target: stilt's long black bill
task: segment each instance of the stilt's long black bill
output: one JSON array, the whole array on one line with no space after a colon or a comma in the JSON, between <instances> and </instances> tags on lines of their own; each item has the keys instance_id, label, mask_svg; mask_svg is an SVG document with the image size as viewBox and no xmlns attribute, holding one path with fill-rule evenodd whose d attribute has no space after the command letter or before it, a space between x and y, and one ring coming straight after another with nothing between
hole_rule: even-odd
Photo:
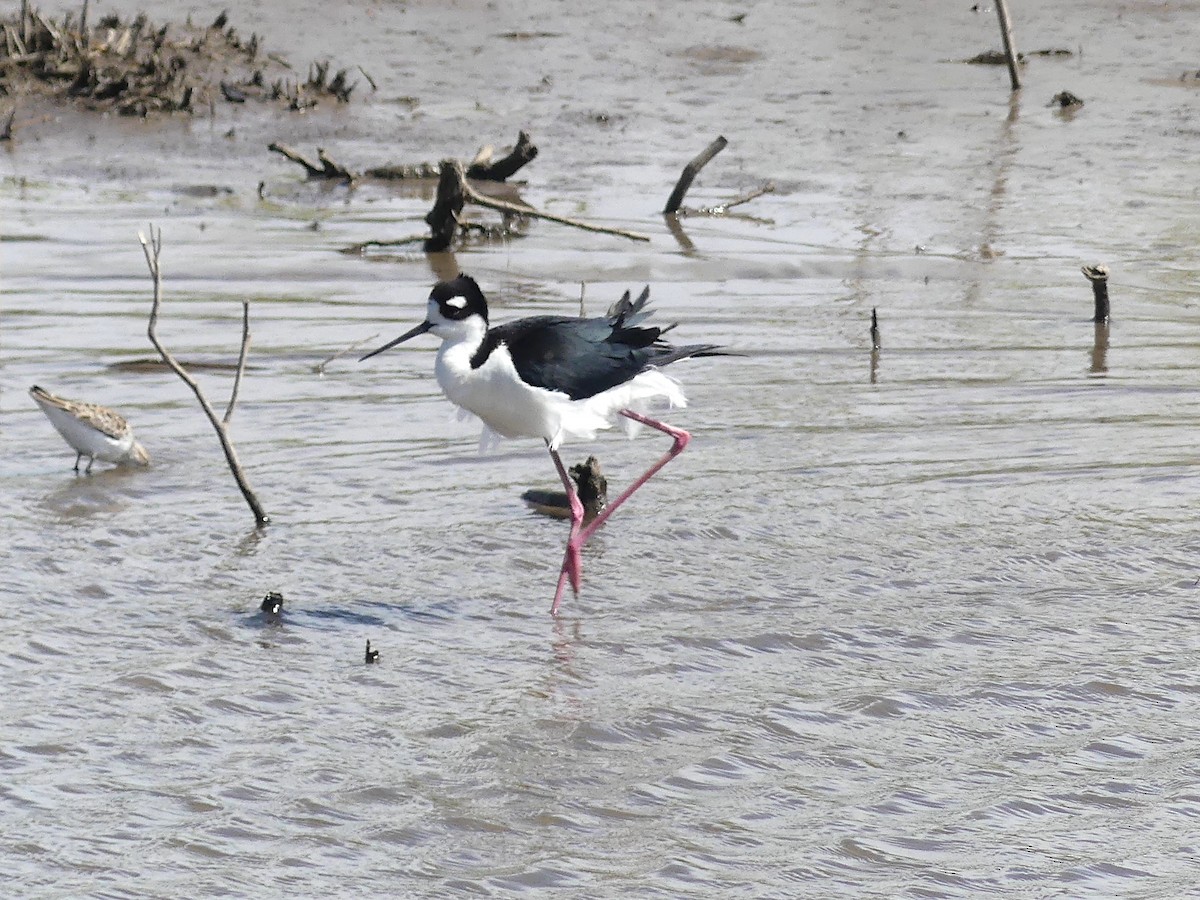
<instances>
[{"instance_id":1,"label":"stilt's long black bill","mask_svg":"<svg viewBox=\"0 0 1200 900\"><path fill-rule=\"evenodd\" d=\"M360 362L372 357L416 336L427 332L433 327L431 323L426 321L397 338L360 358Z\"/></svg>"}]
</instances>

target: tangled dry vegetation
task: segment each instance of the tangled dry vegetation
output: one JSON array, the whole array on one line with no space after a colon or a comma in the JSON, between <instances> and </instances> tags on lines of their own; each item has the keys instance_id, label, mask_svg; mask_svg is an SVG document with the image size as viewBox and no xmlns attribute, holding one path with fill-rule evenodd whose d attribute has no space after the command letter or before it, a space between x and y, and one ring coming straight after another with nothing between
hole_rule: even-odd
<instances>
[{"instance_id":1,"label":"tangled dry vegetation","mask_svg":"<svg viewBox=\"0 0 1200 900\"><path fill-rule=\"evenodd\" d=\"M330 75L330 63L313 63L303 81L283 57L264 51L257 33L243 40L223 12L211 25L153 25L143 13L128 23L111 13L89 26L86 1L77 21L71 13L55 21L23 2L17 16L0 21L0 95L15 101L28 95L133 116L175 112L195 113L212 107L218 101L242 103L252 100L275 102L295 111L310 108L324 98L346 103L354 87L344 69Z\"/></svg>"}]
</instances>

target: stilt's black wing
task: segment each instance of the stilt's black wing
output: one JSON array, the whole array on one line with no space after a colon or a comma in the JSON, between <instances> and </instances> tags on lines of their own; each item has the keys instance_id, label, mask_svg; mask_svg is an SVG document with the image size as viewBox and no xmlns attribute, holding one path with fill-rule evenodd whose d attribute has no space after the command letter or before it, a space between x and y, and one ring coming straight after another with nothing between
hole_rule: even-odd
<instances>
[{"instance_id":1,"label":"stilt's black wing","mask_svg":"<svg viewBox=\"0 0 1200 900\"><path fill-rule=\"evenodd\" d=\"M652 313L648 308L649 288L632 302L628 293L612 305L607 316L587 319L555 316L538 316L518 320L491 328L484 342L471 361L472 368L479 368L501 344L508 349L518 374L527 384L565 393L574 400L590 397L630 380L650 366L662 366L682 358L718 354L716 345L694 345L676 348L660 339L674 325L663 328L640 325Z\"/></svg>"}]
</instances>

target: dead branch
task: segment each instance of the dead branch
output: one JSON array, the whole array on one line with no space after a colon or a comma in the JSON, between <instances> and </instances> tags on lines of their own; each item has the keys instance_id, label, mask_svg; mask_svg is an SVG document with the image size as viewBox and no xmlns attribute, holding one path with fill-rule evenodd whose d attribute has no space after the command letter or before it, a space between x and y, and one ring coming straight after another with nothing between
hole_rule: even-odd
<instances>
[{"instance_id":1,"label":"dead branch","mask_svg":"<svg viewBox=\"0 0 1200 900\"><path fill-rule=\"evenodd\" d=\"M481 149L466 171L466 177L470 179L504 182L538 155L538 148L534 145L526 132L520 130L517 143L506 156L498 160L492 161L493 149L489 146Z\"/></svg>"},{"instance_id":2,"label":"dead branch","mask_svg":"<svg viewBox=\"0 0 1200 900\"><path fill-rule=\"evenodd\" d=\"M342 248L340 252L349 255L360 255L369 249L376 248L397 247L412 244L422 243L430 239L426 235L416 234L403 238L391 240L371 240L358 243Z\"/></svg>"},{"instance_id":3,"label":"dead branch","mask_svg":"<svg viewBox=\"0 0 1200 900\"><path fill-rule=\"evenodd\" d=\"M237 401L250 344L249 315L249 301L243 299L243 336L233 385L231 391L230 398L222 422L223 426L228 427Z\"/></svg>"},{"instance_id":4,"label":"dead branch","mask_svg":"<svg viewBox=\"0 0 1200 900\"><path fill-rule=\"evenodd\" d=\"M385 165L368 169L364 172L366 176L383 180L414 180L437 178L439 170L437 166L431 163Z\"/></svg>"},{"instance_id":5,"label":"dead branch","mask_svg":"<svg viewBox=\"0 0 1200 900\"><path fill-rule=\"evenodd\" d=\"M323 375L326 366L337 359L367 343L372 342L379 336L379 332L370 337L356 342L345 348L336 352L323 360L314 367L313 371L319 375Z\"/></svg>"},{"instance_id":6,"label":"dead branch","mask_svg":"<svg viewBox=\"0 0 1200 900\"><path fill-rule=\"evenodd\" d=\"M697 175L708 162L727 146L727 140L722 136L718 136L709 146L686 165L663 211L664 215L674 213L678 211L689 188Z\"/></svg>"},{"instance_id":7,"label":"dead branch","mask_svg":"<svg viewBox=\"0 0 1200 900\"><path fill-rule=\"evenodd\" d=\"M156 231L151 225L149 238L139 232L139 237L153 282L153 301L147 329L149 340L172 371L191 389L218 436L228 465L242 494L255 517L257 527L264 527L270 520L248 482L228 433L228 426L236 400L250 342L248 301L243 301L243 335L237 373L229 404L223 420L219 419L196 380L186 371L158 339L156 329L162 294L162 282L160 260L162 241L161 229Z\"/></svg>"},{"instance_id":8,"label":"dead branch","mask_svg":"<svg viewBox=\"0 0 1200 900\"><path fill-rule=\"evenodd\" d=\"M466 177L480 181L505 181L538 155L538 150L527 133L522 131L518 136L517 143L506 156L493 161L493 149L490 145L482 148L466 169ZM318 151L320 165L310 161L297 152L279 143L271 143L269 149L302 166L311 178L339 178L352 181L360 176L345 166L327 157L322 149ZM442 165L425 162L413 164L386 164L369 168L361 172L362 176L384 180L415 180L439 177Z\"/></svg>"},{"instance_id":9,"label":"dead branch","mask_svg":"<svg viewBox=\"0 0 1200 900\"><path fill-rule=\"evenodd\" d=\"M1018 57L1012 37L1011 21L1005 0L996 0L995 5L998 17L1008 69L1010 76L1011 88L1014 92L1020 90L1021 85L1018 67Z\"/></svg>"},{"instance_id":10,"label":"dead branch","mask_svg":"<svg viewBox=\"0 0 1200 900\"><path fill-rule=\"evenodd\" d=\"M405 245L423 241L425 253L443 252L448 249L458 234L472 230L478 230L493 238L498 229L462 221L461 212L467 201L515 217L539 218L594 232L614 235L640 241L650 241L648 236L633 232L599 226L539 211L525 204L513 203L488 197L475 190L467 180L462 162L447 158L441 162L439 183L434 205L424 219L431 229L430 237L412 236L396 240L363 242L344 248L343 253L358 254L369 248ZM510 234L511 230L505 226L498 230L504 234Z\"/></svg>"},{"instance_id":11,"label":"dead branch","mask_svg":"<svg viewBox=\"0 0 1200 900\"><path fill-rule=\"evenodd\" d=\"M700 214L714 216L721 216L726 214L729 209L749 202L765 194L774 192L775 188L774 184L768 184L726 202L709 207L702 207L695 211ZM679 212L685 212L682 208Z\"/></svg>"},{"instance_id":12,"label":"dead branch","mask_svg":"<svg viewBox=\"0 0 1200 900\"><path fill-rule=\"evenodd\" d=\"M357 176L347 168L329 158L323 148L318 148L318 158L320 165L310 161L297 152L288 147L277 142L273 142L267 147L270 151L279 153L288 159L302 166L310 178L316 178L337 179L345 181L353 181Z\"/></svg>"},{"instance_id":13,"label":"dead branch","mask_svg":"<svg viewBox=\"0 0 1200 900\"><path fill-rule=\"evenodd\" d=\"M457 161L448 161L454 165L458 177L461 181L463 194L466 200L481 206L512 215L542 219L592 232L624 237L632 240L649 242L650 238L640 233L594 225L577 220L542 212L523 204L515 204L487 197L476 191L466 180L461 164Z\"/></svg>"}]
</instances>

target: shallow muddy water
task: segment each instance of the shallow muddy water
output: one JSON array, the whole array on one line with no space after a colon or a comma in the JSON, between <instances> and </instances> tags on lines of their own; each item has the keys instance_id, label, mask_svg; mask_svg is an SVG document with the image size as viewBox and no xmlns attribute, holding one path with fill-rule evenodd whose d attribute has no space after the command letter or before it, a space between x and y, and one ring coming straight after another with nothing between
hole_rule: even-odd
<instances>
[{"instance_id":1,"label":"shallow muddy water","mask_svg":"<svg viewBox=\"0 0 1200 900\"><path fill-rule=\"evenodd\" d=\"M1071 57L1030 59L1021 96L1010 103L1006 70L954 62L999 45L994 13L901 4L605 4L603 10L469 3L346 5L251 3L231 19L300 65L324 56L371 73L348 106L296 117L218 104L215 118L142 124L71 113L25 126L0 152L0 479L4 625L0 639L0 859L17 896L502 896L559 887L578 897L1184 896L1199 880L1194 826L1200 813L1200 540L1196 528L1200 339L1196 147L1195 6L1070 3L1013 12L1020 49L1067 48ZM566 527L526 511L520 492L556 482L535 441L478 453L478 426L456 419L436 389L431 338L369 361L323 360L356 342L380 343L419 321L431 282L456 267L475 275L493 300L494 318L577 309L581 281L592 312L645 283L680 342L719 341L746 355L677 364L692 405L670 416L695 439L585 550L583 593L547 616ZM510 142L523 127L541 147L520 195L539 208L648 233L647 245L533 221L519 241L474 245L449 259L402 252L355 258L339 247L423 231L430 187L313 185L265 144L320 147L352 167L472 155L479 144ZM254 343L233 432L249 476L274 522L257 532L189 391L170 373L126 365L153 355L144 333L151 289L136 232L161 226L166 297L159 335L184 361L233 363L240 334L240 299L250 297ZM71 473L73 455L25 393L32 384L124 411L155 460L151 470ZM687 217L674 235L658 214L683 164L719 133L731 141L692 187L690 205L713 204L771 181L777 189L724 218ZM597 453L616 487L660 452L659 440L612 435L565 455ZM1114 322L1097 331L1082 263L1109 265ZM165 2L153 17L212 19L219 11ZM269 589L285 594L282 623L265 623L257 606ZM224 404L230 375L200 374L213 402ZM1048 105L1064 89L1087 102L1072 114ZM884 347L872 355L867 324L877 308ZM382 660L362 663L368 637Z\"/></svg>"}]
</instances>

